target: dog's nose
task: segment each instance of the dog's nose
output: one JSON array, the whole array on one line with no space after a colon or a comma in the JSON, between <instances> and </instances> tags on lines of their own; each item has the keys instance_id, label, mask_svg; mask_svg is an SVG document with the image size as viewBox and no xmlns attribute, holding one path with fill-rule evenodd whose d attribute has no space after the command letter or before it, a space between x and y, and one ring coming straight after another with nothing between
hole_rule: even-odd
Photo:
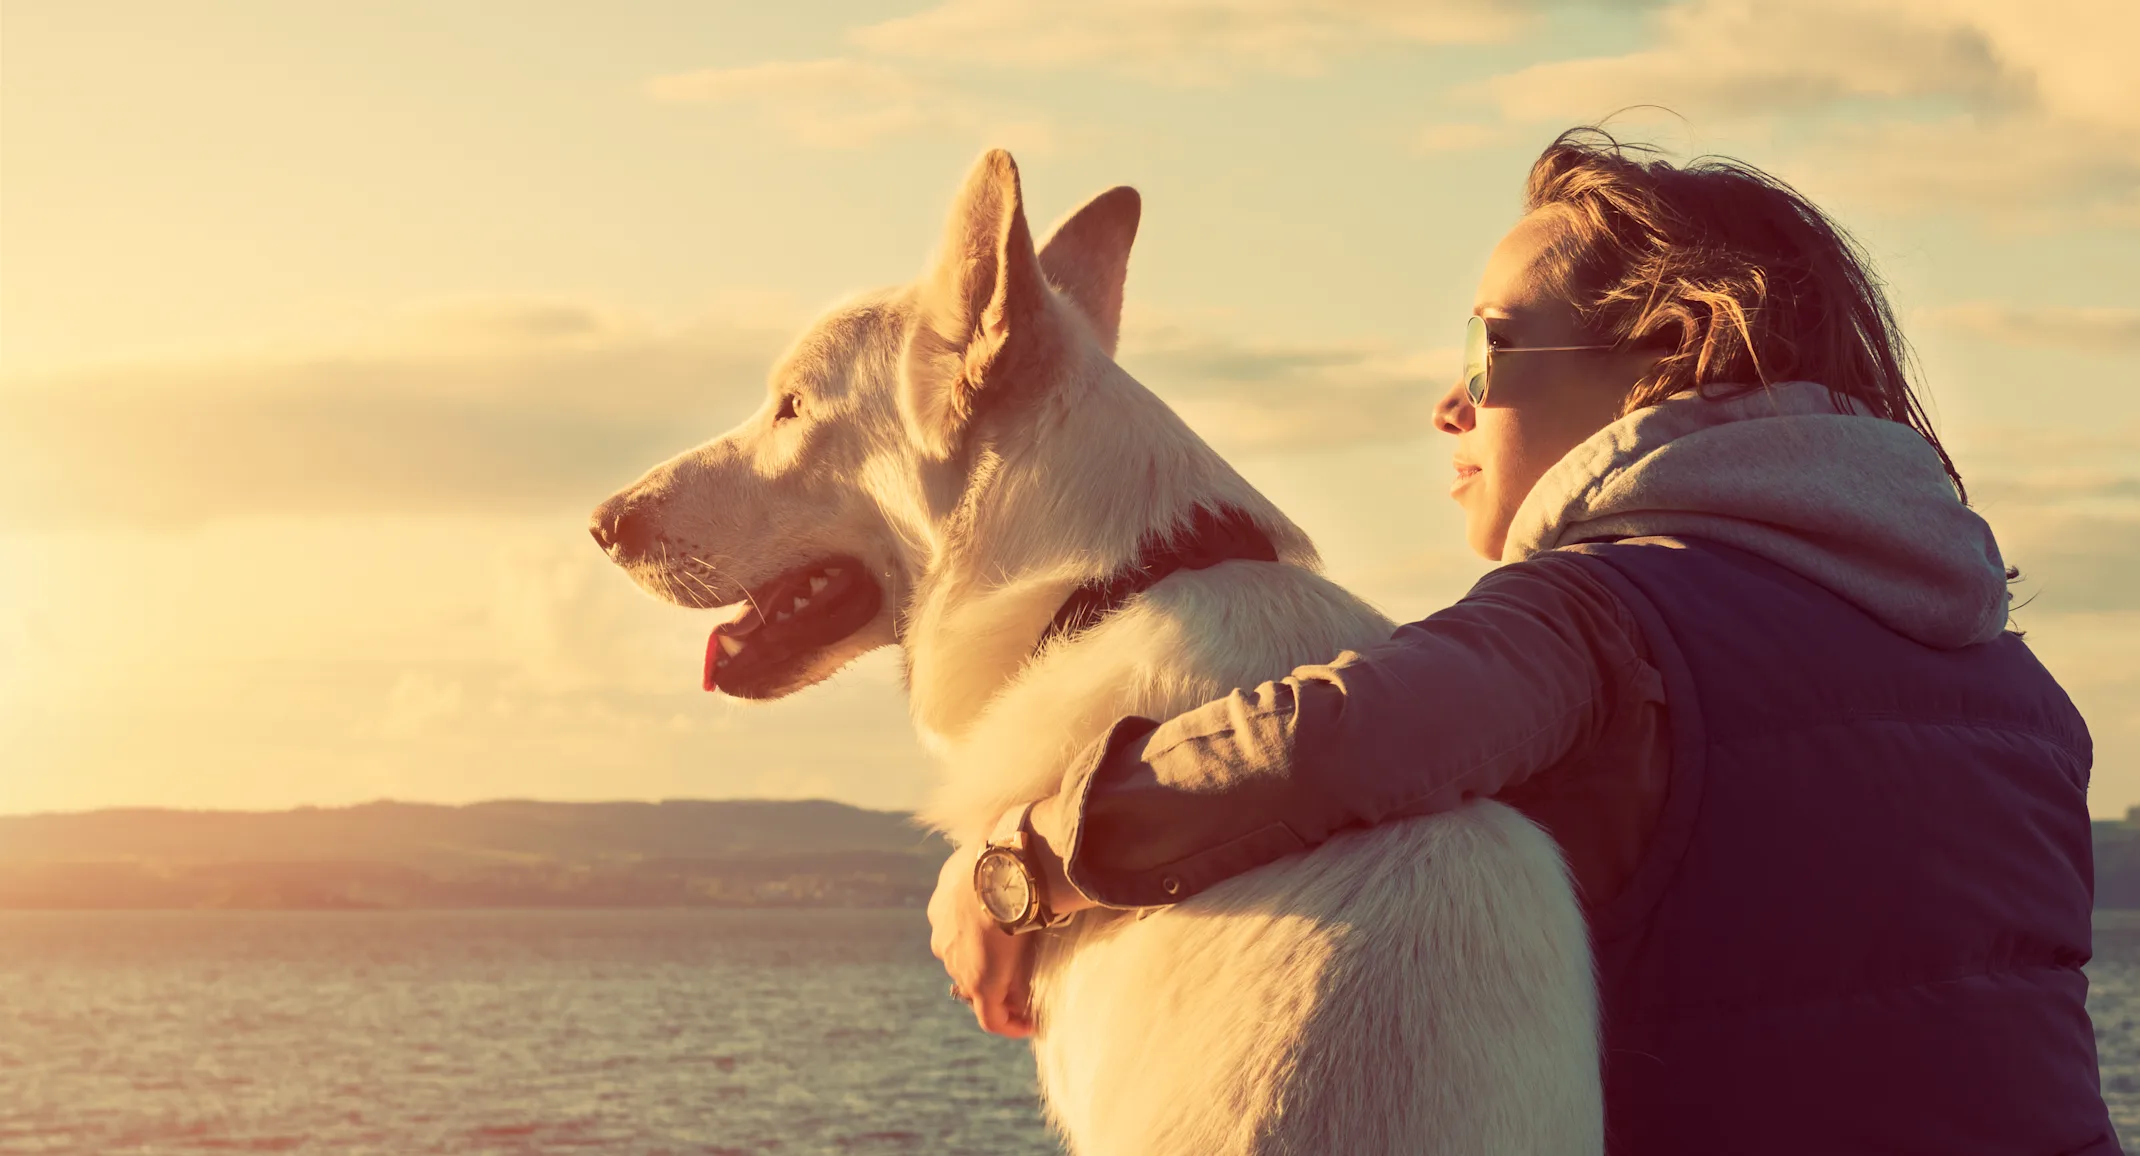
<instances>
[{"instance_id":1,"label":"dog's nose","mask_svg":"<svg viewBox=\"0 0 2140 1156\"><path fill-rule=\"evenodd\" d=\"M615 553L622 559L643 555L654 537L652 520L646 507L620 495L607 501L594 512L590 525L590 533L603 551Z\"/></svg>"}]
</instances>

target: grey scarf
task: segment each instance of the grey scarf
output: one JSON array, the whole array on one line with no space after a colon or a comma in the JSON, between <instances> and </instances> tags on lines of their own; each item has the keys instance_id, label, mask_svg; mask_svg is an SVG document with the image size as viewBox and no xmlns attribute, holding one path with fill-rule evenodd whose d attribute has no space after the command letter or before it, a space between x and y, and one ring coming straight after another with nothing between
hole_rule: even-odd
<instances>
[{"instance_id":1,"label":"grey scarf","mask_svg":"<svg viewBox=\"0 0 2140 1156\"><path fill-rule=\"evenodd\" d=\"M1750 551L1824 586L1902 634L1934 647L1953 648L1993 639L2006 627L2008 603L2004 563L1988 523L1958 499L1933 448L1909 427L1864 412L1839 413L1830 393L1816 382L1788 382L1724 401L1683 393L1618 420L1576 447L1540 478L1515 515L1502 557L1509 562L1586 539L1657 535L1692 535Z\"/></svg>"}]
</instances>

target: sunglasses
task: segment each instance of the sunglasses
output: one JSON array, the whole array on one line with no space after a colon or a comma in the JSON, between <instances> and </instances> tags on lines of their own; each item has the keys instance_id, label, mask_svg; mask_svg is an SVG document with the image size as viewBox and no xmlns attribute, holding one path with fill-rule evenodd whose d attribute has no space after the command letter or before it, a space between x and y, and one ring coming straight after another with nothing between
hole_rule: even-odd
<instances>
[{"instance_id":1,"label":"sunglasses","mask_svg":"<svg viewBox=\"0 0 2140 1156\"><path fill-rule=\"evenodd\" d=\"M1488 393L1493 358L1497 355L1538 352L1603 351L1617 348L1610 344L1545 347L1495 348L1491 345L1487 326L1483 318L1473 314L1467 321L1465 338L1463 377L1466 395L1474 406L1483 405Z\"/></svg>"}]
</instances>

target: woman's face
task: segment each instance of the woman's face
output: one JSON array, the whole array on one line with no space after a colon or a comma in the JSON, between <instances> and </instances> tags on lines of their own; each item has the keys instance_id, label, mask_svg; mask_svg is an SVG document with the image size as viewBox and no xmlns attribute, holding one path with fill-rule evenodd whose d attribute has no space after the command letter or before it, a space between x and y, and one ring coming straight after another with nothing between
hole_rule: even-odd
<instances>
[{"instance_id":1,"label":"woman's face","mask_svg":"<svg viewBox=\"0 0 2140 1156\"><path fill-rule=\"evenodd\" d=\"M1452 496L1465 511L1467 544L1484 557L1499 560L1514 513L1539 477L1571 449L1617 418L1624 396L1656 358L1650 355L1598 352L1506 352L1536 347L1597 344L1596 339L1580 331L1575 310L1553 284L1551 247L1564 225L1549 209L1526 216L1502 240L1489 258L1472 311L1485 321L1494 350L1485 405L1472 406L1460 378L1435 407L1435 427L1456 436Z\"/></svg>"}]
</instances>

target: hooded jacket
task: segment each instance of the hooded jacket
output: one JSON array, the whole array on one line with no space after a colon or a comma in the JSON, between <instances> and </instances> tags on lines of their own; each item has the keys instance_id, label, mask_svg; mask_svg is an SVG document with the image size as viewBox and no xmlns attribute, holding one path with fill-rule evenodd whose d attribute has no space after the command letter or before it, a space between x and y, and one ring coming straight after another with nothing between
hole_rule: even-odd
<instances>
[{"instance_id":1,"label":"hooded jacket","mask_svg":"<svg viewBox=\"0 0 2140 1156\"><path fill-rule=\"evenodd\" d=\"M1772 562L1835 593L1906 637L1942 649L1991 641L2007 623L2006 569L1988 524L1958 500L1939 456L1919 434L1901 423L1871 417L1860 402L1810 382L1789 382L1720 399L1685 393L1617 421L1583 442L1541 477L1513 517L1502 561L1517 562L1570 543L1652 536L1683 536L1732 546Z\"/></svg>"},{"instance_id":2,"label":"hooded jacket","mask_svg":"<svg viewBox=\"0 0 2140 1156\"><path fill-rule=\"evenodd\" d=\"M1035 808L1035 828L1064 856L1072 883L1097 902L1118 906L1164 905L1350 827L1449 809L1474 796L1513 802L1557 836L1587 905L1609 901L1634 868L1665 795L1669 740L1661 675L1626 601L1567 547L1583 542L1670 535L1735 547L1823 587L1909 639L1946 650L1997 639L2006 625L2006 571L1990 526L1958 499L1936 451L1908 426L1875 417L1816 383L1792 382L1730 396L1680 395L1623 417L1575 447L1541 477L1513 517L1502 562L1455 605L1398 629L1388 642L1230 695L1167 721L1123 718L1075 762L1058 795Z\"/></svg>"},{"instance_id":3,"label":"hooded jacket","mask_svg":"<svg viewBox=\"0 0 2140 1156\"><path fill-rule=\"evenodd\" d=\"M1545 473L1513 518L1504 563L1453 607L1399 629L1388 643L1229 696L1165 722L1122 719L1033 817L1080 891L1113 906L1163 905L1351 827L1447 809L1478 795L1513 803L1557 837L1593 925L1604 1015L1609 1137L1615 1151L2117 1152L2099 1096L2085 1001L2090 886L2085 789L2091 751L2079 714L2006 623L2006 570L1988 526L1958 499L1933 448L1907 426L1870 416L1810 382L1727 396L1681 395L1603 428Z\"/></svg>"}]
</instances>

